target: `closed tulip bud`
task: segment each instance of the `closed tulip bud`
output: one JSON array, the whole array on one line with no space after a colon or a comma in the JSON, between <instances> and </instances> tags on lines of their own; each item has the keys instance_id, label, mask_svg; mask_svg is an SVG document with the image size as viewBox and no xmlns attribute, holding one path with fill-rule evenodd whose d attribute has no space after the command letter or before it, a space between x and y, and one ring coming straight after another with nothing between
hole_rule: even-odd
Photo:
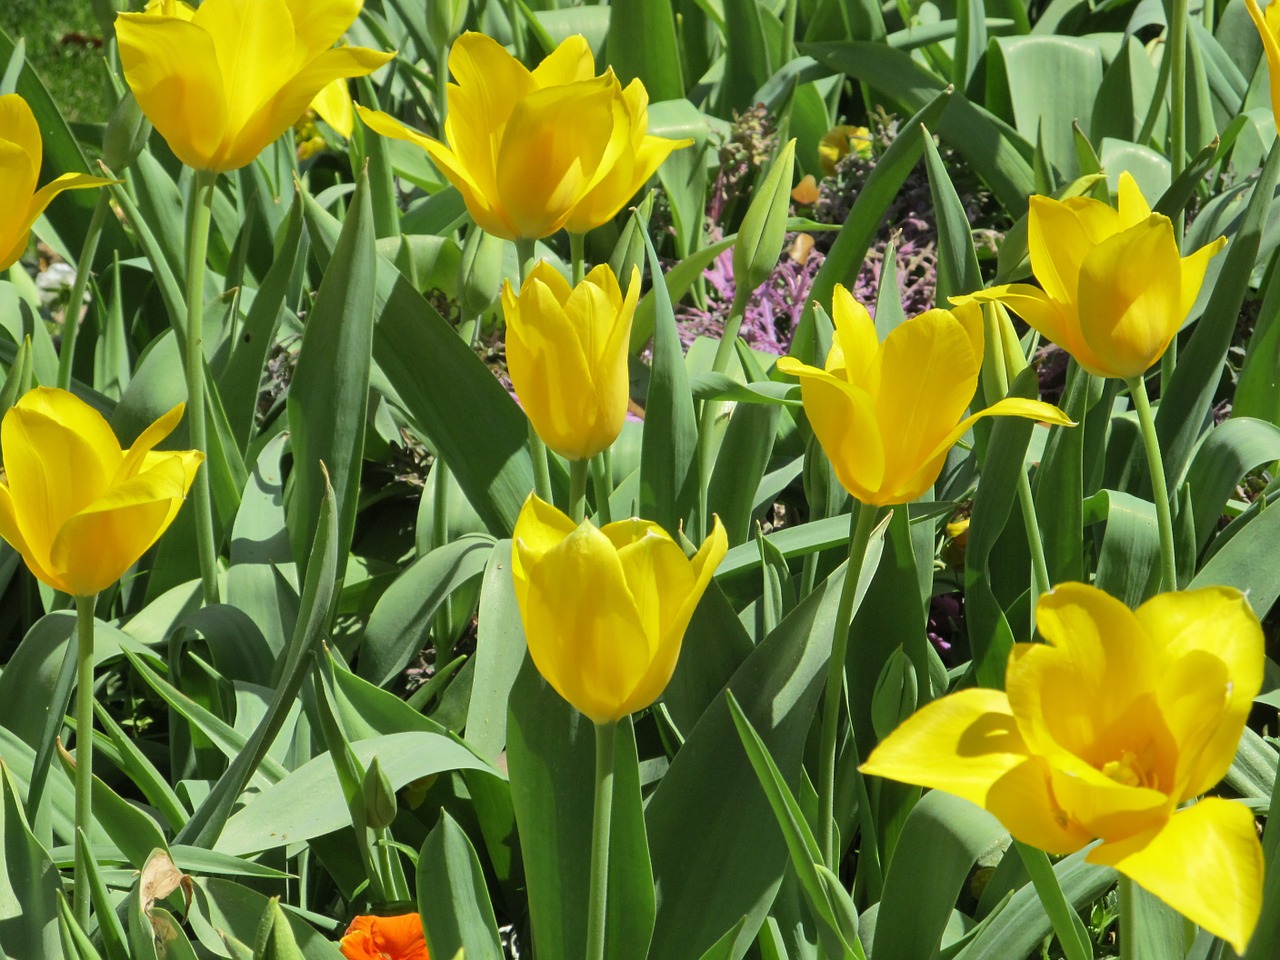
<instances>
[{"instance_id":1,"label":"closed tulip bud","mask_svg":"<svg viewBox=\"0 0 1280 960\"><path fill-rule=\"evenodd\" d=\"M717 517L712 531L692 560L659 525L635 518L612 523L598 529L588 520L577 525L554 507L531 495L522 509L513 533L512 568L515 592L532 660L546 681L568 702L595 723L616 721L653 703L662 694L674 671L686 628L700 599L727 550L727 536Z\"/></svg>"},{"instance_id":2,"label":"closed tulip bud","mask_svg":"<svg viewBox=\"0 0 1280 960\"><path fill-rule=\"evenodd\" d=\"M382 769L378 758L374 757L365 774L362 786L363 801L366 820L369 826L375 829L385 828L391 825L397 814L397 802L395 792L387 775Z\"/></svg>"},{"instance_id":3,"label":"closed tulip bud","mask_svg":"<svg viewBox=\"0 0 1280 960\"><path fill-rule=\"evenodd\" d=\"M1031 196L1028 220L1028 243L1032 270L1041 288L1025 284L1000 285L968 296L953 298L952 303L999 301L1021 316L1031 326L1072 355L1083 368L1097 376L1127 379L1139 376L1161 358L1198 298L1209 260L1227 244L1222 236L1186 257L1180 257L1170 219L1151 211L1130 173L1120 174L1118 210L1092 198L1074 197L1061 202L1045 196Z\"/></svg>"},{"instance_id":4,"label":"closed tulip bud","mask_svg":"<svg viewBox=\"0 0 1280 960\"><path fill-rule=\"evenodd\" d=\"M113 181L82 174L65 174L36 190L41 167L43 143L38 125L29 105L18 94L0 95L0 270L6 269L18 260L26 250L32 226L56 195L68 189L78 189L106 185Z\"/></svg>"},{"instance_id":5,"label":"closed tulip bud","mask_svg":"<svg viewBox=\"0 0 1280 960\"><path fill-rule=\"evenodd\" d=\"M125 91L106 127L103 144L103 161L111 171L121 171L132 164L146 144L152 129L151 125L145 118L137 101L130 91Z\"/></svg>"},{"instance_id":6,"label":"closed tulip bud","mask_svg":"<svg viewBox=\"0 0 1280 960\"><path fill-rule=\"evenodd\" d=\"M1232 588L1218 587L1157 595L1133 611L1092 586L1066 582L1039 599L1036 621L1045 643L1017 643L1010 652L1003 691L970 688L929 703L881 741L860 769L863 773L946 791L986 808L1018 840L1054 854L1069 854L1098 839L1084 861L1114 869L1243 953L1261 913L1263 886L1263 855L1249 807L1216 797L1184 805L1217 785L1231 767L1254 699L1262 686L1265 662L1263 630L1244 596Z\"/></svg>"},{"instance_id":7,"label":"closed tulip bud","mask_svg":"<svg viewBox=\"0 0 1280 960\"><path fill-rule=\"evenodd\" d=\"M464 198L469 214L482 229L504 239L538 239L564 228L581 234L611 219L653 174L673 150L693 143L647 135L648 95L638 79L623 89L611 70L596 78L588 42L581 35L568 37L531 72L494 40L475 32L464 33L452 46L448 64L455 81L448 86L445 144L417 132L386 114L356 107L369 128L383 135L411 142L426 151Z\"/></svg>"},{"instance_id":8,"label":"closed tulip bud","mask_svg":"<svg viewBox=\"0 0 1280 960\"><path fill-rule=\"evenodd\" d=\"M177 426L185 408L180 404L148 426L128 450L123 450L109 425L96 410L66 391L41 387L26 393L0 422L0 445L4 460L4 478L0 480L0 535L20 554L33 574L49 586L76 596L92 596L117 581L166 530L179 511L204 455L197 451L160 451L153 449Z\"/></svg>"},{"instance_id":9,"label":"closed tulip bud","mask_svg":"<svg viewBox=\"0 0 1280 960\"><path fill-rule=\"evenodd\" d=\"M753 292L767 280L776 267L783 248L790 203L794 163L795 141L791 140L784 146L754 196L741 224L734 247L733 269L740 296Z\"/></svg>"},{"instance_id":10,"label":"closed tulip bud","mask_svg":"<svg viewBox=\"0 0 1280 960\"><path fill-rule=\"evenodd\" d=\"M242 168L295 123L318 93L335 79L368 75L395 55L362 48L334 45L359 14L363 0L204 0L196 10L181 0L153 0L143 13L120 13L115 26L125 77L145 114L181 161L194 169L220 172Z\"/></svg>"},{"instance_id":11,"label":"closed tulip bud","mask_svg":"<svg viewBox=\"0 0 1280 960\"><path fill-rule=\"evenodd\" d=\"M631 326L639 294L639 271L634 268L625 298L610 267L598 265L574 288L548 263L541 260L530 272L517 296L509 281L505 283L502 296L507 329L506 349L508 370L517 395L539 437L551 449L569 459L588 459L611 445L620 432L625 419L629 389L627 355Z\"/></svg>"},{"instance_id":12,"label":"closed tulip bud","mask_svg":"<svg viewBox=\"0 0 1280 960\"><path fill-rule=\"evenodd\" d=\"M962 419L975 394L983 356L982 318L976 310L963 311L961 317L937 308L899 325L880 343L871 315L840 285L832 295L835 332L824 370L804 364L792 357L779 358L777 370L800 378L805 412L843 487L862 503L879 506L909 502L919 497L937 480L949 448L981 417L1013 414L1062 425L1074 425L1057 407L1038 401L1010 397Z\"/></svg>"}]
</instances>

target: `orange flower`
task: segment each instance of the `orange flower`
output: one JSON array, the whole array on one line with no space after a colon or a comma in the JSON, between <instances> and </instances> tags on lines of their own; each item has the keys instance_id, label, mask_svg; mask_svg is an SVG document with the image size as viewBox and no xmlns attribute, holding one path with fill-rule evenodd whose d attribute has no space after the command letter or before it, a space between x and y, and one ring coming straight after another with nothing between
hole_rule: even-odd
<instances>
[{"instance_id":1,"label":"orange flower","mask_svg":"<svg viewBox=\"0 0 1280 960\"><path fill-rule=\"evenodd\" d=\"M354 917L339 945L340 952L348 960L429 960L422 922L417 912L396 916L378 916L366 915Z\"/></svg>"}]
</instances>

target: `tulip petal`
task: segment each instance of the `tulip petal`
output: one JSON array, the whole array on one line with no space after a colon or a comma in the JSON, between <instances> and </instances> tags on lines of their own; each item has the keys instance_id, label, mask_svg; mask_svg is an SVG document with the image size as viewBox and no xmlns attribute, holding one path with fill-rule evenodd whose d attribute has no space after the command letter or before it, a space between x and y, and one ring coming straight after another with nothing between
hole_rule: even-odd
<instances>
[{"instance_id":1,"label":"tulip petal","mask_svg":"<svg viewBox=\"0 0 1280 960\"><path fill-rule=\"evenodd\" d=\"M517 578L527 576L522 567L522 557L536 561L575 531L576 525L562 512L531 493L526 499L518 516L512 537L521 541L525 547L521 552L513 554L513 571Z\"/></svg>"},{"instance_id":2,"label":"tulip petal","mask_svg":"<svg viewBox=\"0 0 1280 960\"><path fill-rule=\"evenodd\" d=\"M1272 28L1268 17L1264 17L1255 0L1246 0L1246 7L1261 37L1268 66L1272 108L1274 116L1280 117L1280 42L1278 42L1276 33ZM1268 14L1275 9L1268 3Z\"/></svg>"},{"instance_id":3,"label":"tulip petal","mask_svg":"<svg viewBox=\"0 0 1280 960\"><path fill-rule=\"evenodd\" d=\"M67 173L58 177L44 186L31 197L25 220L24 233L32 228L38 218L58 194L68 190L93 188L120 182L112 180L80 173Z\"/></svg>"},{"instance_id":4,"label":"tulip petal","mask_svg":"<svg viewBox=\"0 0 1280 960\"><path fill-rule=\"evenodd\" d=\"M592 78L595 73L595 65L589 44L580 33L565 38L531 73L538 87L543 87L567 84Z\"/></svg>"},{"instance_id":5,"label":"tulip petal","mask_svg":"<svg viewBox=\"0 0 1280 960\"><path fill-rule=\"evenodd\" d=\"M354 129L354 105L345 77L330 81L312 100L311 107L329 126L346 139L350 139Z\"/></svg>"},{"instance_id":6,"label":"tulip petal","mask_svg":"<svg viewBox=\"0 0 1280 960\"><path fill-rule=\"evenodd\" d=\"M982 358L974 355L968 331L946 310L932 310L898 325L888 336L880 349L879 392L875 397L876 415L885 444L885 486L896 488L937 456L937 445L949 434L973 398Z\"/></svg>"},{"instance_id":7,"label":"tulip petal","mask_svg":"<svg viewBox=\"0 0 1280 960\"><path fill-rule=\"evenodd\" d=\"M153 468L114 487L63 524L53 540L50 558L52 567L71 592L79 597L98 593L119 579L163 533L189 487L194 470L190 469L190 458L175 454Z\"/></svg>"},{"instance_id":8,"label":"tulip petal","mask_svg":"<svg viewBox=\"0 0 1280 960\"><path fill-rule=\"evenodd\" d=\"M503 133L497 156L497 188L507 215L521 237L534 238L548 235L562 228L573 208L613 166L629 139L624 103L615 78L608 77L534 91L517 104Z\"/></svg>"},{"instance_id":9,"label":"tulip petal","mask_svg":"<svg viewBox=\"0 0 1280 960\"><path fill-rule=\"evenodd\" d=\"M214 40L194 22L145 14L120 13L115 22L119 51L126 78L143 112L182 162L196 169L209 169L227 128L227 105Z\"/></svg>"},{"instance_id":10,"label":"tulip petal","mask_svg":"<svg viewBox=\"0 0 1280 960\"><path fill-rule=\"evenodd\" d=\"M1181 259L1180 314L1183 322L1190 312L1198 297L1203 283L1209 260L1227 246L1227 237L1220 237L1203 246L1190 255Z\"/></svg>"},{"instance_id":11,"label":"tulip petal","mask_svg":"<svg viewBox=\"0 0 1280 960\"><path fill-rule=\"evenodd\" d=\"M1154 216L1140 224L1103 242L1090 252L1081 266L1079 284L1080 323L1082 336L1095 355L1104 357L1109 375L1126 379L1140 375L1161 357L1186 316L1180 313L1182 270L1170 219Z\"/></svg>"},{"instance_id":12,"label":"tulip petal","mask_svg":"<svg viewBox=\"0 0 1280 960\"><path fill-rule=\"evenodd\" d=\"M249 124L259 109L281 89L289 78L306 60L305 55L299 62L294 49L295 32L293 18L285 0L215 0L200 4L191 24L206 32L213 44L226 100L226 123L232 139Z\"/></svg>"},{"instance_id":13,"label":"tulip petal","mask_svg":"<svg viewBox=\"0 0 1280 960\"><path fill-rule=\"evenodd\" d=\"M561 696L594 722L601 723L627 716L629 699L637 681L649 668L652 652L616 551L608 539L587 520L563 541L536 559L528 555L521 539L514 540L524 581L517 579L517 595L531 657L540 672Z\"/></svg>"},{"instance_id":14,"label":"tulip petal","mask_svg":"<svg viewBox=\"0 0 1280 960\"><path fill-rule=\"evenodd\" d=\"M25 216L18 216L17 211L26 211L33 193L37 177L37 170L32 167L29 155L20 145L0 139L0 210L11 211L0 225L0 269L6 269L19 259L26 249L30 228L30 224Z\"/></svg>"},{"instance_id":15,"label":"tulip petal","mask_svg":"<svg viewBox=\"0 0 1280 960\"><path fill-rule=\"evenodd\" d=\"M149 425L137 438L125 454L111 484L118 484L140 472L148 454L176 428L185 411L185 403L179 403ZM166 452L165 456L173 455Z\"/></svg>"},{"instance_id":16,"label":"tulip petal","mask_svg":"<svg viewBox=\"0 0 1280 960\"><path fill-rule=\"evenodd\" d=\"M43 556L37 556L26 539L19 524L15 506L7 485L0 481L0 537L10 544L21 556L33 575L52 588L68 592L66 585L48 568L48 549L42 551Z\"/></svg>"},{"instance_id":17,"label":"tulip petal","mask_svg":"<svg viewBox=\"0 0 1280 960\"><path fill-rule=\"evenodd\" d=\"M1119 230L1126 230L1147 220L1151 214L1151 209L1131 173L1126 170L1120 173L1118 183L1118 196Z\"/></svg>"},{"instance_id":18,"label":"tulip petal","mask_svg":"<svg viewBox=\"0 0 1280 960\"><path fill-rule=\"evenodd\" d=\"M1232 761L1246 718L1262 684L1265 641L1257 618L1241 593L1224 586L1156 596L1139 607L1134 616L1159 648L1155 656L1162 666L1158 695L1171 730L1183 752L1179 781L1182 786L1177 800L1201 794L1224 776ZM1220 698L1217 707L1208 713L1219 720L1207 743L1192 736L1201 726L1205 713L1185 697L1204 685L1194 671L1178 676L1169 667L1198 653L1221 663L1226 679L1225 689L1208 686L1208 696ZM1185 700L1186 709L1179 710L1175 705Z\"/></svg>"},{"instance_id":19,"label":"tulip petal","mask_svg":"<svg viewBox=\"0 0 1280 960\"><path fill-rule=\"evenodd\" d=\"M882 505L880 496L885 475L885 448L872 400L865 391L825 372L801 363L793 357L782 357L776 362L779 372L801 378L803 406L812 428L844 488L863 503Z\"/></svg>"},{"instance_id":20,"label":"tulip petal","mask_svg":"<svg viewBox=\"0 0 1280 960\"><path fill-rule=\"evenodd\" d=\"M123 457L112 429L96 410L65 391L39 387L23 396L4 418L0 428L0 443L3 447L9 490L15 513L24 538L42 568L58 574L49 560L55 535L66 521L103 494Z\"/></svg>"},{"instance_id":21,"label":"tulip petal","mask_svg":"<svg viewBox=\"0 0 1280 960\"><path fill-rule=\"evenodd\" d=\"M920 709L880 742L860 768L862 773L949 792L986 808L988 793L994 784L1028 759L1028 752L1003 692L986 689L968 689L939 698Z\"/></svg>"},{"instance_id":22,"label":"tulip petal","mask_svg":"<svg viewBox=\"0 0 1280 960\"><path fill-rule=\"evenodd\" d=\"M859 386L874 397L878 389L878 376L871 374L880 352L880 341L873 321L867 309L843 285L837 284L833 291L831 316L835 329L831 347L824 365L827 372Z\"/></svg>"},{"instance_id":23,"label":"tulip petal","mask_svg":"<svg viewBox=\"0 0 1280 960\"><path fill-rule=\"evenodd\" d=\"M1100 590L1078 583L1063 583L1042 597L1036 607L1037 627L1049 644L1017 644L1010 658L1005 684L1009 699L1029 747L1038 754L1050 755L1064 750L1096 765L1113 758L1089 757L1101 729L1110 727L1127 709L1133 700L1154 690L1157 671L1154 644L1128 607Z\"/></svg>"},{"instance_id":24,"label":"tulip petal","mask_svg":"<svg viewBox=\"0 0 1280 960\"><path fill-rule=\"evenodd\" d=\"M346 32L361 12L364 0L285 0L293 22L293 28L302 44L316 54L334 45Z\"/></svg>"},{"instance_id":25,"label":"tulip petal","mask_svg":"<svg viewBox=\"0 0 1280 960\"><path fill-rule=\"evenodd\" d=\"M318 92L334 80L362 76L374 72L394 57L394 53L386 53L359 47L340 47L325 51L293 75L288 77L281 88L253 114L227 147L219 163L219 169L236 169L249 163L269 144L284 134L305 111Z\"/></svg>"},{"instance_id":26,"label":"tulip petal","mask_svg":"<svg viewBox=\"0 0 1280 960\"><path fill-rule=\"evenodd\" d=\"M1106 204L1087 198L1075 198L1071 201L1061 202L1048 197L1036 195L1031 197L1028 221L1028 247L1033 273L1049 298L1061 304L1076 303L1079 271L1086 256L1101 240L1117 232L1118 214Z\"/></svg>"},{"instance_id":27,"label":"tulip petal","mask_svg":"<svg viewBox=\"0 0 1280 960\"><path fill-rule=\"evenodd\" d=\"M7 174L16 177L19 184L27 184L22 193L29 193L34 190L37 176L42 162L42 137L33 112L25 100L18 94L0 95L0 142L6 141L16 147L27 157L31 171L29 181L24 178L25 169L20 165L11 169L6 162L4 168Z\"/></svg>"},{"instance_id":28,"label":"tulip petal","mask_svg":"<svg viewBox=\"0 0 1280 960\"><path fill-rule=\"evenodd\" d=\"M1094 837L1068 816L1052 793L1049 767L1040 757L1031 757L1011 769L992 784L984 806L1006 827L1015 839L1056 855L1068 854L1081 848Z\"/></svg>"},{"instance_id":29,"label":"tulip petal","mask_svg":"<svg viewBox=\"0 0 1280 960\"><path fill-rule=\"evenodd\" d=\"M1165 824L1131 837L1099 845L1086 855L1087 862L1111 866L1209 932L1227 941L1237 953L1243 954L1262 910L1263 856L1251 812L1241 804L1211 797L1171 816Z\"/></svg>"}]
</instances>

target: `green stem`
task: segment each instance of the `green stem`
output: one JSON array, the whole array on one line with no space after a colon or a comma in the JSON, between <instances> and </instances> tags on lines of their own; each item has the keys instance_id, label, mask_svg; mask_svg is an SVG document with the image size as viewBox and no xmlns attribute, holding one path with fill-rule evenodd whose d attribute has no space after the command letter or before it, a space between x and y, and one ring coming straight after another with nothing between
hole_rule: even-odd
<instances>
[{"instance_id":1,"label":"green stem","mask_svg":"<svg viewBox=\"0 0 1280 960\"><path fill-rule=\"evenodd\" d=\"M616 731L616 721L595 724L596 752L593 827L592 836L586 960L601 960L604 956L608 874Z\"/></svg>"},{"instance_id":2,"label":"green stem","mask_svg":"<svg viewBox=\"0 0 1280 960\"><path fill-rule=\"evenodd\" d=\"M1175 182L1185 167L1186 137L1186 71L1188 16L1188 0L1172 0L1172 16L1169 33L1169 49L1167 53L1171 58L1170 146L1171 176ZM1182 219L1179 213L1178 222Z\"/></svg>"},{"instance_id":3,"label":"green stem","mask_svg":"<svg viewBox=\"0 0 1280 960\"><path fill-rule=\"evenodd\" d=\"M517 253L519 277L522 287L536 256L536 239L519 238L515 242Z\"/></svg>"},{"instance_id":4,"label":"green stem","mask_svg":"<svg viewBox=\"0 0 1280 960\"><path fill-rule=\"evenodd\" d=\"M217 174L209 171L196 171L192 183L187 252L187 281L186 286L187 322L185 350L185 374L189 401L187 411L191 441L194 448L207 456L208 451L206 409L204 400L205 378L202 338L202 323L204 299L204 277L212 203ZM191 493L194 507L203 599L206 605L216 603L218 598L217 561L208 465L196 472Z\"/></svg>"},{"instance_id":5,"label":"green stem","mask_svg":"<svg viewBox=\"0 0 1280 960\"><path fill-rule=\"evenodd\" d=\"M610 500L613 490L604 451L591 459L592 482L596 500L596 514L600 523L604 525L612 522Z\"/></svg>"},{"instance_id":6,"label":"green stem","mask_svg":"<svg viewBox=\"0 0 1280 960\"><path fill-rule=\"evenodd\" d=\"M839 856L834 835L834 798L837 738L850 628L853 618L855 598L869 540L879 515L879 508L855 501L850 524L849 555L839 601L825 687L820 745L819 798L819 848L827 859L827 868L837 872Z\"/></svg>"},{"instance_id":7,"label":"green stem","mask_svg":"<svg viewBox=\"0 0 1280 960\"><path fill-rule=\"evenodd\" d=\"M99 189L97 201L89 225L76 269L76 274L64 316L57 380L57 386L65 390L70 390L75 350L78 334L80 314L98 243L107 215L110 211L110 192Z\"/></svg>"},{"instance_id":8,"label":"green stem","mask_svg":"<svg viewBox=\"0 0 1280 960\"><path fill-rule=\"evenodd\" d=\"M1085 940L1083 926L1064 893L1047 855L1042 851L1015 840L1014 844L1030 877L1033 887L1047 914L1067 960L1091 960L1092 954Z\"/></svg>"},{"instance_id":9,"label":"green stem","mask_svg":"<svg viewBox=\"0 0 1280 960\"><path fill-rule=\"evenodd\" d=\"M94 699L93 684L94 662L94 619L96 595L76 597L78 647L77 652L76 743L74 820L77 830L75 842L76 852L73 893L74 917L87 931L90 911L90 894L86 866L93 854L90 842L93 822L92 805L92 780Z\"/></svg>"},{"instance_id":10,"label":"green stem","mask_svg":"<svg viewBox=\"0 0 1280 960\"><path fill-rule=\"evenodd\" d=\"M1126 380L1135 405L1146 455L1155 504L1159 532L1162 576L1160 588L1164 591L1177 590L1177 571L1173 530L1169 497L1156 428L1143 377L1141 375Z\"/></svg>"},{"instance_id":11,"label":"green stem","mask_svg":"<svg viewBox=\"0 0 1280 960\"><path fill-rule=\"evenodd\" d=\"M570 461L570 480L569 515L575 524L581 522L585 516L585 499L588 476L590 468L590 461L586 459L575 459Z\"/></svg>"},{"instance_id":12,"label":"green stem","mask_svg":"<svg viewBox=\"0 0 1280 960\"><path fill-rule=\"evenodd\" d=\"M1137 920L1135 898L1135 891L1132 881L1122 875L1118 878L1119 938L1120 960L1138 960L1135 952Z\"/></svg>"},{"instance_id":13,"label":"green stem","mask_svg":"<svg viewBox=\"0 0 1280 960\"><path fill-rule=\"evenodd\" d=\"M584 266L585 234L569 232L572 271L572 282L575 287L584 280Z\"/></svg>"},{"instance_id":14,"label":"green stem","mask_svg":"<svg viewBox=\"0 0 1280 960\"><path fill-rule=\"evenodd\" d=\"M721 409L720 401L706 399L702 406L698 430L699 497L698 528L700 539L705 537L710 527L708 512L708 493L712 470L714 428ZM736 289L730 312L713 359L712 369L714 373L723 373L727 370L734 346L751 292L740 286Z\"/></svg>"},{"instance_id":15,"label":"green stem","mask_svg":"<svg viewBox=\"0 0 1280 960\"><path fill-rule=\"evenodd\" d=\"M447 544L449 535L448 524L449 483L450 479L448 467L437 450L432 470L435 475L432 500L432 523L430 545L432 549L438 549ZM452 622L452 594L441 604L434 618L434 626L437 648L441 648L450 642L447 636L449 626Z\"/></svg>"},{"instance_id":16,"label":"green stem","mask_svg":"<svg viewBox=\"0 0 1280 960\"><path fill-rule=\"evenodd\" d=\"M1160 109L1164 101L1163 95L1168 85L1171 68L1171 57L1167 55L1162 58L1153 96L1136 142L1148 146L1154 134L1154 130L1160 114Z\"/></svg>"}]
</instances>

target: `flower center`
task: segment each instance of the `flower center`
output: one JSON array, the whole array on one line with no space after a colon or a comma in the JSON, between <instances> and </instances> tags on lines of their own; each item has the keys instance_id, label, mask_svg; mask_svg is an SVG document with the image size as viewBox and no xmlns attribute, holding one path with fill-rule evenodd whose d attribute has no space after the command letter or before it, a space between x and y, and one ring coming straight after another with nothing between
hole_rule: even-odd
<instances>
[{"instance_id":1,"label":"flower center","mask_svg":"<svg viewBox=\"0 0 1280 960\"><path fill-rule=\"evenodd\" d=\"M1105 776L1122 785L1133 787L1148 787L1153 786L1154 775L1149 771L1136 754L1129 750L1123 750L1119 759L1106 762L1100 770Z\"/></svg>"}]
</instances>

